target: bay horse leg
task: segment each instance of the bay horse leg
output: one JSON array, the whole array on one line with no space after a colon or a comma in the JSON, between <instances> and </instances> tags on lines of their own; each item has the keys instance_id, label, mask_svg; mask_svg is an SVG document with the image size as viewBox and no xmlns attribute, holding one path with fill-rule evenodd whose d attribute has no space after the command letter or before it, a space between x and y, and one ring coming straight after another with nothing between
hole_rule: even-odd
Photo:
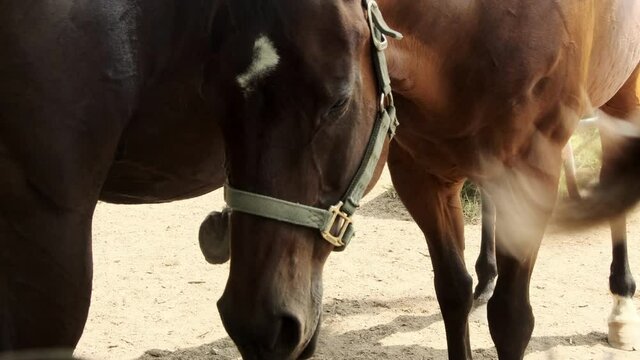
<instances>
[{"instance_id":1,"label":"bay horse leg","mask_svg":"<svg viewBox=\"0 0 640 360\"><path fill-rule=\"evenodd\" d=\"M498 278L494 294L488 303L487 310L490 332L498 353L498 358L502 360L522 359L532 333L534 325L534 316L530 305L528 293L529 283L535 260L535 255L523 260L497 249Z\"/></svg>"},{"instance_id":2,"label":"bay horse leg","mask_svg":"<svg viewBox=\"0 0 640 360\"><path fill-rule=\"evenodd\" d=\"M608 319L608 341L612 347L627 350L640 350L640 320L633 299L636 289L636 284L630 270L628 257L627 242L626 215L622 215L610 220L612 243L612 261L610 269L609 285L613 298L613 305L611 313ZM635 112L640 111L640 64L632 75L614 97L601 108L606 113L618 119L623 120L631 118ZM602 128L600 132L602 146L603 158L602 169L600 175L600 181L606 183L616 176L608 158L616 155L616 144L618 140L616 134L611 133Z\"/></svg>"},{"instance_id":3,"label":"bay horse leg","mask_svg":"<svg viewBox=\"0 0 640 360\"><path fill-rule=\"evenodd\" d=\"M394 185L402 201L423 232L426 237L435 276L435 288L445 325L449 360L472 359L469 336L468 315L472 305L472 280L466 269L464 258L463 216L460 198L460 192L463 180L447 182L424 171L405 150L396 143L392 143L388 163Z\"/></svg>"},{"instance_id":4,"label":"bay horse leg","mask_svg":"<svg viewBox=\"0 0 640 360\"><path fill-rule=\"evenodd\" d=\"M542 159L547 162L544 171L524 163L516 164L512 167L504 168L504 172L491 179L487 179L483 185L496 206L496 253L498 276L494 292L487 306L487 310L490 332L501 360L522 360L534 327L534 318L529 298L529 290L530 280L543 234L556 200L558 180L561 166L561 148L552 148L552 151L529 155L526 159ZM534 143L531 150L538 152Z\"/></svg>"},{"instance_id":5,"label":"bay horse leg","mask_svg":"<svg viewBox=\"0 0 640 360\"><path fill-rule=\"evenodd\" d=\"M626 228L626 216L623 215L611 221L612 247L612 261L610 271L609 284L613 299L613 305L611 313L608 319L608 340L611 346L619 349L628 350L640 350L640 318L637 313L633 298L636 288L636 284L630 270L628 258Z\"/></svg>"},{"instance_id":6,"label":"bay horse leg","mask_svg":"<svg viewBox=\"0 0 640 360\"><path fill-rule=\"evenodd\" d=\"M495 250L495 207L485 190L481 190L482 206L482 232L480 252L476 262L475 269L479 280L474 292L474 298L477 304L482 304L487 302L493 293L495 286L495 279L497 276L497 270ZM580 193L577 184L574 155L571 143L567 143L563 150L563 166L568 194L573 199L580 199Z\"/></svg>"},{"instance_id":7,"label":"bay horse leg","mask_svg":"<svg viewBox=\"0 0 640 360\"><path fill-rule=\"evenodd\" d=\"M570 198L575 199L580 199L580 192L577 183L574 154L572 146L569 141L565 146L563 150L563 166L568 194Z\"/></svg>"},{"instance_id":8,"label":"bay horse leg","mask_svg":"<svg viewBox=\"0 0 640 360\"><path fill-rule=\"evenodd\" d=\"M495 280L497 276L497 269L495 249L495 208L493 204L485 191L481 189L482 222L481 241L480 252L475 265L475 268L478 279L478 283L474 292L474 298L477 304L482 304L487 302L492 295L495 287Z\"/></svg>"}]
</instances>

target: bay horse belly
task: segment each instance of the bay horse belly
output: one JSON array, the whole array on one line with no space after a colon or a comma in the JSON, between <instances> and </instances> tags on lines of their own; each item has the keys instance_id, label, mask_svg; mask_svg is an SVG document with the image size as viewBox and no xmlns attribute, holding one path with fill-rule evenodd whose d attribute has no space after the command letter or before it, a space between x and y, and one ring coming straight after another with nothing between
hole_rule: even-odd
<instances>
[{"instance_id":1,"label":"bay horse belly","mask_svg":"<svg viewBox=\"0 0 640 360\"><path fill-rule=\"evenodd\" d=\"M587 84L587 91L593 107L600 107L614 96L640 62L640 3L636 0L619 0L617 1L595 1L595 8L593 27L593 42L590 51L590 59Z\"/></svg>"}]
</instances>

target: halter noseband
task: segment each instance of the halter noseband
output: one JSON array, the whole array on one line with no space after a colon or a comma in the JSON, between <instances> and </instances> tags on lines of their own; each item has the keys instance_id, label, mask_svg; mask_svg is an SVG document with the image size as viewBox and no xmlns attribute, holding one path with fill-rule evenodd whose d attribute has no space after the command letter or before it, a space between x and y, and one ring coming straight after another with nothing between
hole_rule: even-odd
<instances>
[{"instance_id":1,"label":"halter noseband","mask_svg":"<svg viewBox=\"0 0 640 360\"><path fill-rule=\"evenodd\" d=\"M311 228L318 229L325 240L334 245L337 252L343 250L350 241L354 234L352 216L358 207L380 158L386 136L393 137L398 123L392 93L391 84L384 50L388 47L387 36L397 39L401 39L402 35L388 26L384 20L375 0L363 0L363 5L366 9L366 14L372 38L373 46L372 52L374 68L376 74L378 89L380 93L380 108L362 161L345 194L339 202L328 209L324 209L287 201L267 196L235 189L228 185L225 186L225 201L231 210Z\"/></svg>"}]
</instances>

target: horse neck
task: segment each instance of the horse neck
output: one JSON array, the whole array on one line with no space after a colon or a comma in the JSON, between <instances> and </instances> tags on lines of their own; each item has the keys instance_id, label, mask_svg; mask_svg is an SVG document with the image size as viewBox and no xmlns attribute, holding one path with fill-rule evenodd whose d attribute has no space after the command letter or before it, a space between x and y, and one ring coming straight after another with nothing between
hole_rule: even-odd
<instances>
[{"instance_id":1,"label":"horse neck","mask_svg":"<svg viewBox=\"0 0 640 360\"><path fill-rule=\"evenodd\" d=\"M390 75L393 82L394 91L408 98L416 99L420 98L435 105L445 99L425 98L431 96L438 96L444 93L446 82L443 76L443 66L450 57L462 53L458 46L468 44L467 35L476 25L474 6L474 2L466 0L450 0L446 1L432 0L419 1L411 0L378 0L385 19L391 27L403 33L404 39L400 41L391 40L391 45L387 51Z\"/></svg>"},{"instance_id":2,"label":"horse neck","mask_svg":"<svg viewBox=\"0 0 640 360\"><path fill-rule=\"evenodd\" d=\"M220 7L221 0L207 1L186 1L176 0L159 5L156 0L139 0L140 18L137 28L140 62L144 76L147 81L173 73L183 71L186 66L203 65L209 50L213 16Z\"/></svg>"}]
</instances>

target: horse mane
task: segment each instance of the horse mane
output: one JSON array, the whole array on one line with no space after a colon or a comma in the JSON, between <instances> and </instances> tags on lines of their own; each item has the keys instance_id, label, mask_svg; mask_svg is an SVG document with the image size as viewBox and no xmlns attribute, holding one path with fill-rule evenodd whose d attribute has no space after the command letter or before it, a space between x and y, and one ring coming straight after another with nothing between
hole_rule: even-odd
<instances>
[{"instance_id":1,"label":"horse mane","mask_svg":"<svg viewBox=\"0 0 640 360\"><path fill-rule=\"evenodd\" d=\"M276 0L263 0L259 1L249 0L227 0L226 2L232 21L237 29L241 29L250 33L260 32L270 27L278 15Z\"/></svg>"}]
</instances>

